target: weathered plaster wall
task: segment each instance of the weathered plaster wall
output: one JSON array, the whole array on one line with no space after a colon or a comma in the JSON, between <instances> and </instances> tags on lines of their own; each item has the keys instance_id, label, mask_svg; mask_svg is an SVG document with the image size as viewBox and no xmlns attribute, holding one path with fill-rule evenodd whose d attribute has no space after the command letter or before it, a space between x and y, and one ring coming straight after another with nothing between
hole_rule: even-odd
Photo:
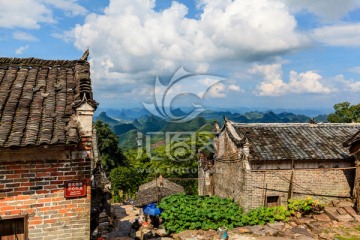
<instances>
[{"instance_id":1,"label":"weathered plaster wall","mask_svg":"<svg viewBox=\"0 0 360 240\"><path fill-rule=\"evenodd\" d=\"M229 198L233 199L238 202L242 206L246 205L248 197L244 194L248 191L246 188L246 181L245 177L246 177L244 170L242 170L242 164L240 163L216 162L214 166L214 191L217 196Z\"/></svg>"},{"instance_id":2,"label":"weathered plaster wall","mask_svg":"<svg viewBox=\"0 0 360 240\"><path fill-rule=\"evenodd\" d=\"M228 133L224 130L219 136L214 139L215 151L215 158L220 158L224 160L233 160L233 161L238 159L239 152L238 148L230 138Z\"/></svg>"},{"instance_id":3,"label":"weathered plaster wall","mask_svg":"<svg viewBox=\"0 0 360 240\"><path fill-rule=\"evenodd\" d=\"M53 147L45 148L41 147L2 152L0 154L0 217L19 215L28 215L29 240L48 239L90 239L90 200L91 196L90 185L91 162L87 151L89 147L85 145L80 149L72 149L61 147ZM70 180L81 180L86 179L88 184L87 193L87 197L68 199L64 198L64 182Z\"/></svg>"},{"instance_id":4,"label":"weathered plaster wall","mask_svg":"<svg viewBox=\"0 0 360 240\"><path fill-rule=\"evenodd\" d=\"M202 167L198 166L198 192L199 196L209 195L206 187L206 182L207 178L209 175L209 173L206 174Z\"/></svg>"},{"instance_id":5,"label":"weathered plaster wall","mask_svg":"<svg viewBox=\"0 0 360 240\"><path fill-rule=\"evenodd\" d=\"M214 185L214 194L221 197L225 197L233 199L239 203L244 207L247 203L247 196L242 193L247 192L246 185L246 177L248 177L245 173L245 167L243 162L239 160L239 150L232 140L230 138L227 131L223 131L219 136L215 138L215 156L216 158L213 169Z\"/></svg>"}]
</instances>

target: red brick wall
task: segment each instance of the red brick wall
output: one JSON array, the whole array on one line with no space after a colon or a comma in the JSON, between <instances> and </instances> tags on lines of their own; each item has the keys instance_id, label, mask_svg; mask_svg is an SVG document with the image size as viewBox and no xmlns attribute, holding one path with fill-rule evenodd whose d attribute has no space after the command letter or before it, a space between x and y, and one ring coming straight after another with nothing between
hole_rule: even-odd
<instances>
[{"instance_id":1,"label":"red brick wall","mask_svg":"<svg viewBox=\"0 0 360 240\"><path fill-rule=\"evenodd\" d=\"M0 155L0 216L3 217L15 215L28 215L29 236L30 240L37 239L89 239L90 229L90 199L91 195L90 188L90 159L86 157L80 158L82 156L86 156L86 152L80 151L73 151L69 149L62 149L50 150L42 148L34 148L26 153L16 152ZM68 199L64 198L64 182L70 180L81 180L86 179L88 184L87 193L87 197ZM33 157L37 156L41 159L35 161ZM26 155L28 155L31 160L27 159Z\"/></svg>"}]
</instances>

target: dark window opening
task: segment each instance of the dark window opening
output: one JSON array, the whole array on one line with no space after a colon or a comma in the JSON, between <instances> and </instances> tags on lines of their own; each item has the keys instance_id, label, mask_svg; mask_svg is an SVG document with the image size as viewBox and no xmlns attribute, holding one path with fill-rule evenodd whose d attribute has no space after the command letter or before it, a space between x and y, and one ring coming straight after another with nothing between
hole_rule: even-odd
<instances>
[{"instance_id":1,"label":"dark window opening","mask_svg":"<svg viewBox=\"0 0 360 240\"><path fill-rule=\"evenodd\" d=\"M266 207L280 206L278 205L280 205L280 197L278 196L267 196L266 201Z\"/></svg>"},{"instance_id":2,"label":"dark window opening","mask_svg":"<svg viewBox=\"0 0 360 240\"><path fill-rule=\"evenodd\" d=\"M0 239L3 240L24 240L28 239L27 236L27 216L13 216L11 217L4 217L0 218Z\"/></svg>"}]
</instances>

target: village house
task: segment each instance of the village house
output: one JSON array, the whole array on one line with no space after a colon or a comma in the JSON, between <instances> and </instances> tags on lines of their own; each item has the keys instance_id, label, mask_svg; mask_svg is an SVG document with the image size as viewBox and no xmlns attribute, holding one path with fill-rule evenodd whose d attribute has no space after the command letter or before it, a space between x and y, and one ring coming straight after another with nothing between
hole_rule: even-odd
<instances>
[{"instance_id":1,"label":"village house","mask_svg":"<svg viewBox=\"0 0 360 240\"><path fill-rule=\"evenodd\" d=\"M262 206L286 205L288 198L302 198L310 196L323 202L338 198L347 198L352 197L355 175L354 157L350 154L348 148L342 144L349 140L360 128L360 124L300 123L257 123L251 124L235 123L226 119L221 129L215 123L214 150L214 156L212 161L208 160L203 155L200 159L199 176L199 193L203 195L214 195L231 198L237 202L246 210Z\"/></svg>"},{"instance_id":2,"label":"village house","mask_svg":"<svg viewBox=\"0 0 360 240\"><path fill-rule=\"evenodd\" d=\"M343 144L344 147L349 147L349 151L350 155L355 157L355 162L356 170L354 184L353 196L356 200L356 207L359 212L360 208L360 130L356 133L350 138L345 142Z\"/></svg>"},{"instance_id":3,"label":"village house","mask_svg":"<svg viewBox=\"0 0 360 240\"><path fill-rule=\"evenodd\" d=\"M46 60L31 58L0 58L0 235L6 239L90 239L90 211L91 193L90 189L92 148L92 117L97 105L93 98L90 75L90 68L87 58L88 52L79 60Z\"/></svg>"}]
</instances>

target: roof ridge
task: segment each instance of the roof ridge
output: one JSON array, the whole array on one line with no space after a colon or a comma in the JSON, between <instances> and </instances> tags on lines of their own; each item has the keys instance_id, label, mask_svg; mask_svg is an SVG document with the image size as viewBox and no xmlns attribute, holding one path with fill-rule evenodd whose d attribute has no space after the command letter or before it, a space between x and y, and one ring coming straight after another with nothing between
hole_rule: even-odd
<instances>
[{"instance_id":1,"label":"roof ridge","mask_svg":"<svg viewBox=\"0 0 360 240\"><path fill-rule=\"evenodd\" d=\"M306 126L315 127L338 126L342 126L346 127L353 126L360 126L360 123L315 123L317 124L309 123L236 123L232 122L231 124L236 127L237 126L242 126L257 127L262 126L267 127L265 126L274 127L287 127Z\"/></svg>"},{"instance_id":2,"label":"roof ridge","mask_svg":"<svg viewBox=\"0 0 360 240\"><path fill-rule=\"evenodd\" d=\"M84 60L59 60L61 59L55 60L51 60L35 58L18 58L0 57L0 66L51 66L72 66L76 64L84 64L88 61Z\"/></svg>"}]
</instances>

